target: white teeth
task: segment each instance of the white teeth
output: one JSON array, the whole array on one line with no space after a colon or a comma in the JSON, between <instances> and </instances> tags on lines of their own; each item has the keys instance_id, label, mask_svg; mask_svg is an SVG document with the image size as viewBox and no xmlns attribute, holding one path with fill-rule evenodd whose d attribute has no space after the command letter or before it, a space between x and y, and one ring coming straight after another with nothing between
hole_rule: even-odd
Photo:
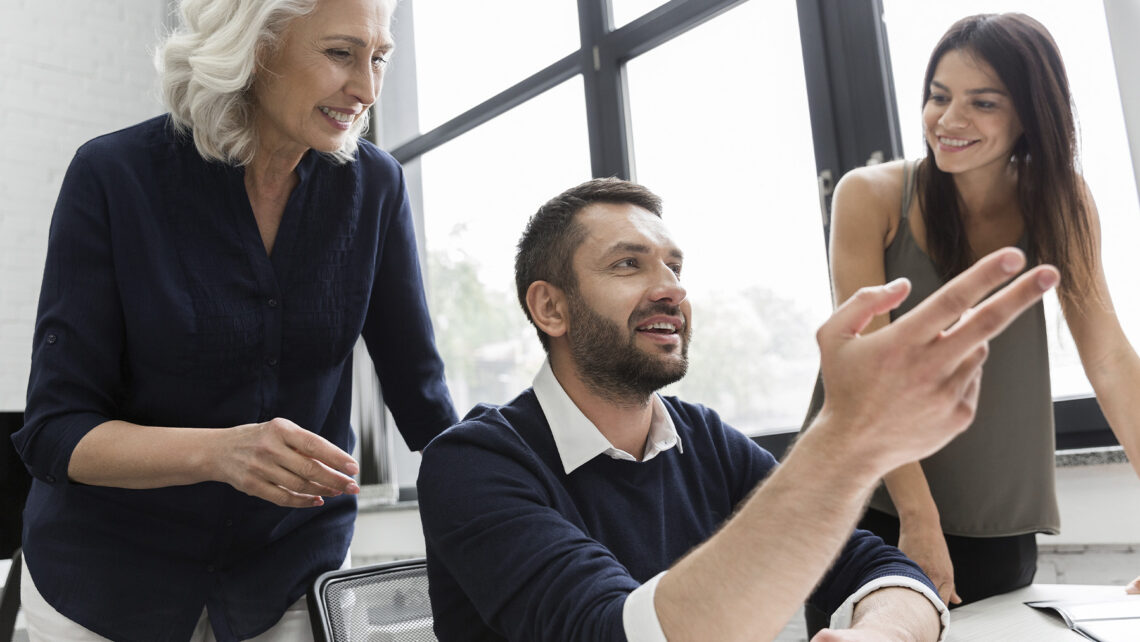
<instances>
[{"instance_id":1,"label":"white teeth","mask_svg":"<svg viewBox=\"0 0 1140 642\"><path fill-rule=\"evenodd\" d=\"M644 326L640 329L647 330L666 330L672 332L676 332L676 326L670 323L663 322L659 322Z\"/></svg>"},{"instance_id":2,"label":"white teeth","mask_svg":"<svg viewBox=\"0 0 1140 642\"><path fill-rule=\"evenodd\" d=\"M346 123L351 123L355 118L355 114L347 114L332 110L326 107L318 107L325 114L339 122Z\"/></svg>"},{"instance_id":3,"label":"white teeth","mask_svg":"<svg viewBox=\"0 0 1140 642\"><path fill-rule=\"evenodd\" d=\"M964 147L968 145L973 143L975 141L960 139L939 137L938 139L941 144L952 147Z\"/></svg>"}]
</instances>

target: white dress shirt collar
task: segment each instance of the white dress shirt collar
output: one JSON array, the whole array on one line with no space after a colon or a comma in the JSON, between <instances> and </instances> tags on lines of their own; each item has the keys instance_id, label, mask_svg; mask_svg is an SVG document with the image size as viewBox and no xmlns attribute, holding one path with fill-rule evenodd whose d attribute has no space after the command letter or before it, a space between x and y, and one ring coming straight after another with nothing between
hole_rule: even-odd
<instances>
[{"instance_id":1,"label":"white dress shirt collar","mask_svg":"<svg viewBox=\"0 0 1140 642\"><path fill-rule=\"evenodd\" d=\"M533 380L533 390L550 426L553 438L566 475L600 454L605 454L612 458L638 462L636 457L620 449L615 448L569 397L555 376L547 358ZM651 396L652 418L642 462L649 461L659 454L676 446L681 454L683 448L674 423L659 395L655 393Z\"/></svg>"}]
</instances>

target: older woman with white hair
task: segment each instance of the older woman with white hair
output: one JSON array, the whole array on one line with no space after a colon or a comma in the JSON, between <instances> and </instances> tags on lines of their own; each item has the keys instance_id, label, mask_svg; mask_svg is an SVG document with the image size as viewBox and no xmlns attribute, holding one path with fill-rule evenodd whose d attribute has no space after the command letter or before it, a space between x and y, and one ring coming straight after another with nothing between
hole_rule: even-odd
<instances>
[{"instance_id":1,"label":"older woman with white hair","mask_svg":"<svg viewBox=\"0 0 1140 642\"><path fill-rule=\"evenodd\" d=\"M183 640L304 639L311 636L303 595L311 579L345 562L356 516L354 438L350 424L352 346L364 336L388 404L408 445L417 450L456 420L426 307L404 177L396 161L359 137L377 95L392 44L389 27L394 0L182 0L182 27L167 39L158 54L169 114L90 141L78 150L63 182L53 218L36 328L24 427L12 438L34 479L25 514L23 603L33 640Z\"/></svg>"}]
</instances>

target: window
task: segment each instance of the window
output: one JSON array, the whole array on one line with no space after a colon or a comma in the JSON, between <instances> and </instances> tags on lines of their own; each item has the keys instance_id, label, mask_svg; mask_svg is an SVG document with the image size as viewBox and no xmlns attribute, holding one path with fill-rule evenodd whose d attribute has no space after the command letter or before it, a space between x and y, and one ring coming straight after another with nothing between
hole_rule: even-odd
<instances>
[{"instance_id":1,"label":"window","mask_svg":"<svg viewBox=\"0 0 1140 642\"><path fill-rule=\"evenodd\" d=\"M590 177L589 155L580 76L574 78L421 157L423 181L423 211L426 247L426 286L439 350L445 362L449 388L460 415L477 403L506 403L529 385L545 355L517 300L513 274L515 246L527 219L541 204L564 189Z\"/></svg>"},{"instance_id":2,"label":"window","mask_svg":"<svg viewBox=\"0 0 1140 642\"><path fill-rule=\"evenodd\" d=\"M614 27L620 27L658 7L666 3L666 0L612 0L613 20Z\"/></svg>"},{"instance_id":3,"label":"window","mask_svg":"<svg viewBox=\"0 0 1140 642\"><path fill-rule=\"evenodd\" d=\"M666 221L687 252L685 281L696 306L691 375L669 391L717 408L729 421L778 453L803 417L818 361L813 332L831 310L825 251L829 186L846 171L874 159L916 155L922 67L937 36L955 19L972 11L1020 8L1039 16L1056 34L1069 66L1085 136L1084 165L1105 222L1107 271L1121 316L1130 327L1139 324L1131 279L1140 274L1121 244L1138 237L1136 197L1100 11L1074 10L1065 2L973 0L947 5L929 0L556 0L541 3L513 0L492 11L446 3L403 0L393 26L399 46L381 99L381 141L407 169L432 309L454 399L462 415L476 402L504 402L528 384L543 354L515 299L512 281L513 248L526 218L546 199L590 176L618 176L640 181L664 197ZM1055 393L1072 394L1082 389L1070 381L1071 339L1055 336ZM1077 415L1089 422L1083 401Z\"/></svg>"},{"instance_id":4,"label":"window","mask_svg":"<svg viewBox=\"0 0 1140 642\"><path fill-rule=\"evenodd\" d=\"M665 392L714 407L728 423L750 435L798 428L808 405L819 362L813 331L830 315L831 305L824 240L820 223L811 126L802 64L770 64L801 51L794 0L746 3L630 61L627 66L636 179L663 196L665 220L686 254L684 281L694 306L694 330L689 374Z\"/></svg>"},{"instance_id":5,"label":"window","mask_svg":"<svg viewBox=\"0 0 1140 642\"><path fill-rule=\"evenodd\" d=\"M397 9L397 20L411 20L414 26L415 74L418 90L419 119L424 132L428 131L538 71L547 64L577 50L579 46L576 0L496 0L491 2L406 2ZM401 49L407 40L405 35L396 42Z\"/></svg>"}]
</instances>

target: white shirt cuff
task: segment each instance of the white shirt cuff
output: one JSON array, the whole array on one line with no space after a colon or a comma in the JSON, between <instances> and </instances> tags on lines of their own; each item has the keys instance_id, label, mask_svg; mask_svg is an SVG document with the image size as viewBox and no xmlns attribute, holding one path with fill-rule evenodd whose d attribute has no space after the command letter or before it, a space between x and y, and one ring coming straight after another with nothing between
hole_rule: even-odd
<instances>
[{"instance_id":1,"label":"white shirt cuff","mask_svg":"<svg viewBox=\"0 0 1140 642\"><path fill-rule=\"evenodd\" d=\"M663 571L640 586L628 595L623 607L623 625L628 642L668 642L661 628L654 604L654 599L656 588L660 579L668 571Z\"/></svg>"},{"instance_id":2,"label":"white shirt cuff","mask_svg":"<svg viewBox=\"0 0 1140 642\"><path fill-rule=\"evenodd\" d=\"M943 642L946 638L950 624L949 610L936 593L925 584L917 580L903 576L884 576L871 581L863 585L844 602L832 615L829 628L840 629L850 628L855 607L858 602L872 592L881 588L894 587L904 587L917 591L926 597L939 612L941 627L939 642Z\"/></svg>"}]
</instances>

